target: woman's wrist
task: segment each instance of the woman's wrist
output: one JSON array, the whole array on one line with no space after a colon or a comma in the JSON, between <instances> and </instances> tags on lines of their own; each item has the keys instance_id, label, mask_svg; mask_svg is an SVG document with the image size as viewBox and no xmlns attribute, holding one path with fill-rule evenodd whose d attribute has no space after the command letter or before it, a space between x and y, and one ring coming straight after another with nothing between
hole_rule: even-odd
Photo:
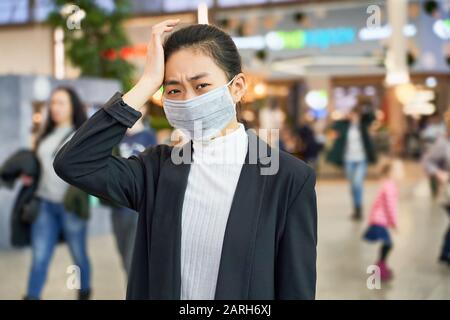
<instances>
[{"instance_id":1,"label":"woman's wrist","mask_svg":"<svg viewBox=\"0 0 450 320\"><path fill-rule=\"evenodd\" d=\"M123 101L130 106L137 110L141 108L148 100L159 88L160 84L155 82L151 77L147 76L142 76L131 90L126 93L123 97Z\"/></svg>"},{"instance_id":2,"label":"woman's wrist","mask_svg":"<svg viewBox=\"0 0 450 320\"><path fill-rule=\"evenodd\" d=\"M138 80L138 84L139 83L146 87L151 89L152 91L154 90L151 95L152 95L158 90L161 85L162 84L157 81L155 81L155 76L145 74L141 76L142 77Z\"/></svg>"}]
</instances>

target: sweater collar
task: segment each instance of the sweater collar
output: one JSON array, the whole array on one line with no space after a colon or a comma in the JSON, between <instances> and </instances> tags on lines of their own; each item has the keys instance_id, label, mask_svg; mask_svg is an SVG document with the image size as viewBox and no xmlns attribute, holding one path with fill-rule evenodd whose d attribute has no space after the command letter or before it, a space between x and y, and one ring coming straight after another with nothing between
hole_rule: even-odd
<instances>
[{"instance_id":1,"label":"sweater collar","mask_svg":"<svg viewBox=\"0 0 450 320\"><path fill-rule=\"evenodd\" d=\"M238 128L228 134L206 141L196 140L192 140L193 154L193 159L194 163L203 163L226 164L240 164L244 163L248 146L248 137L244 127L240 122Z\"/></svg>"}]
</instances>

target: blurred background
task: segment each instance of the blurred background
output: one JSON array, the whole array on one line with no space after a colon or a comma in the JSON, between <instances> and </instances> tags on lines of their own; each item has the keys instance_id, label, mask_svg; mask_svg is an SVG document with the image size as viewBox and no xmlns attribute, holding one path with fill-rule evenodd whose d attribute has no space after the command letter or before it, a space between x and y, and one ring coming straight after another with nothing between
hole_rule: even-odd
<instances>
[{"instance_id":1,"label":"blurred background","mask_svg":"<svg viewBox=\"0 0 450 320\"><path fill-rule=\"evenodd\" d=\"M306 161L316 169L319 227L317 299L450 299L450 266L442 254L449 221L446 211L447 186L425 171L424 158L435 141L447 135L444 115L450 104L450 0L333 1L233 0L88 0L72 1L44 0L0 0L0 166L16 151L32 147L48 115L48 106L53 89L62 85L71 87L78 93L90 117L114 92L128 90L142 73L151 26L167 18L180 18L183 23L208 23L218 26L231 35L242 56L244 69L249 81L247 93L238 115L248 128L279 129L279 137L268 137L269 143L278 143L280 148ZM88 224L88 253L92 269L92 299L123 299L125 294L126 276L113 232L111 208L90 196L91 215ZM363 240L382 186L379 165L393 158L403 173L398 185L395 231L389 233L394 244L389 254L390 277L373 287L371 266L376 265L380 245ZM0 299L21 299L25 294L32 252L27 244L12 245L12 213L15 199L22 185L21 181L0 188ZM378 161L368 161L367 174L360 178L364 182L362 203L355 205L355 178L333 159L337 141L344 135L341 124L351 122L349 115L357 109L359 119L372 116L364 130ZM67 285L72 260L66 245L61 244L54 250L42 299L75 299L76 295ZM147 103L145 123L158 143L170 143L171 128L165 118L159 90Z\"/></svg>"}]
</instances>

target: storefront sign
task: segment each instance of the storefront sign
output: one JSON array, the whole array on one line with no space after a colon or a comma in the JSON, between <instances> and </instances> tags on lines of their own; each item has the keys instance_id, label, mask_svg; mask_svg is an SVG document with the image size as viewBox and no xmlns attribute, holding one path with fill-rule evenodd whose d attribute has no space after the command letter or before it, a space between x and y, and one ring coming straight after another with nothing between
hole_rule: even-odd
<instances>
[{"instance_id":1,"label":"storefront sign","mask_svg":"<svg viewBox=\"0 0 450 320\"><path fill-rule=\"evenodd\" d=\"M342 27L321 29L282 31L276 31L270 32L264 36L262 35L243 37L233 37L233 39L239 49L250 49L259 50L264 48L268 48L272 50L296 50L308 48L315 48L326 49L335 46L341 46L356 43L357 37L362 41L372 41L389 38L392 31L389 25L376 28L363 28L358 31L356 28L348 27ZM416 35L417 31L416 25L409 24L404 27L404 33L406 37L412 37ZM450 26L447 35L450 38ZM441 25L439 30L443 30Z\"/></svg>"},{"instance_id":2,"label":"storefront sign","mask_svg":"<svg viewBox=\"0 0 450 320\"><path fill-rule=\"evenodd\" d=\"M287 31L279 31L271 32L266 35L266 42L268 47L274 50L289 49L318 48L325 49L331 46L336 46L351 43L355 41L355 30L351 28L347 28L320 29Z\"/></svg>"},{"instance_id":3,"label":"storefront sign","mask_svg":"<svg viewBox=\"0 0 450 320\"><path fill-rule=\"evenodd\" d=\"M361 41L369 41L385 39L391 36L392 31L389 25L384 26L371 28L363 28L358 32L358 36ZM409 24L404 27L403 32L406 37L412 37L416 35L417 31L416 25Z\"/></svg>"},{"instance_id":4,"label":"storefront sign","mask_svg":"<svg viewBox=\"0 0 450 320\"><path fill-rule=\"evenodd\" d=\"M279 31L270 32L264 36L234 37L233 39L239 49L253 49L258 50L266 47L272 50L284 50L310 48L315 48L326 49L332 46L338 46L355 42L356 37L356 33L355 29L348 27L344 27L340 28L318 29L307 30Z\"/></svg>"}]
</instances>

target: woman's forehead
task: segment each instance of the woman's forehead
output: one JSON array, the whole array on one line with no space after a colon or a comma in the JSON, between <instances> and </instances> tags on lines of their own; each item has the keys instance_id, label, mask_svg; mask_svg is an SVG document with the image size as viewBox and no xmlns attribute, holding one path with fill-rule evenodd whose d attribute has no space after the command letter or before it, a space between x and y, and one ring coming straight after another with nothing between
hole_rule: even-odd
<instances>
[{"instance_id":1,"label":"woman's forehead","mask_svg":"<svg viewBox=\"0 0 450 320\"><path fill-rule=\"evenodd\" d=\"M51 99L56 100L65 100L69 98L69 94L64 90L60 89L58 89L54 91L51 96Z\"/></svg>"},{"instance_id":2,"label":"woman's forehead","mask_svg":"<svg viewBox=\"0 0 450 320\"><path fill-rule=\"evenodd\" d=\"M197 49L189 48L181 49L175 52L167 59L166 64L166 68L176 67L179 68L187 68L191 67L196 68L214 65L217 65L212 57L201 50Z\"/></svg>"},{"instance_id":3,"label":"woman's forehead","mask_svg":"<svg viewBox=\"0 0 450 320\"><path fill-rule=\"evenodd\" d=\"M211 57L197 50L195 51L187 49L183 49L174 53L167 61L165 65L165 82L169 82L173 80L178 81L182 80L187 81L200 75L204 77L216 77L220 75L225 76L225 72L219 67Z\"/></svg>"}]
</instances>

